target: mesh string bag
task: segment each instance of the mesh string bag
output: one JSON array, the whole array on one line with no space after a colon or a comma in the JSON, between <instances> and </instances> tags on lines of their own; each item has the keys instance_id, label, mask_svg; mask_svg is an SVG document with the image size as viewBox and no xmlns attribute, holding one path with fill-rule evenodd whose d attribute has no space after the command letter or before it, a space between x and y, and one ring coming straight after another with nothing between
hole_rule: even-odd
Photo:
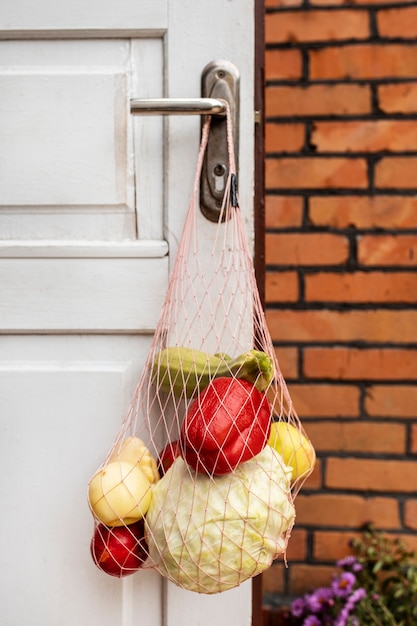
<instances>
[{"instance_id":1,"label":"mesh string bag","mask_svg":"<svg viewBox=\"0 0 417 626\"><path fill-rule=\"evenodd\" d=\"M198 192L202 166L210 130L210 117L204 123L193 191L168 289L150 350L128 411L110 451L88 484L88 501L95 522L91 550L95 563L107 573L116 576L132 575L138 568L154 568L169 580L187 590L207 594L223 592L264 571L280 555L285 553L295 517L295 498L303 482L313 469L315 456L294 408L267 329L236 191L236 177L230 117L227 113L229 172L219 219L210 246L209 257L200 253L209 244L203 229L198 227Z\"/></svg>"}]
</instances>

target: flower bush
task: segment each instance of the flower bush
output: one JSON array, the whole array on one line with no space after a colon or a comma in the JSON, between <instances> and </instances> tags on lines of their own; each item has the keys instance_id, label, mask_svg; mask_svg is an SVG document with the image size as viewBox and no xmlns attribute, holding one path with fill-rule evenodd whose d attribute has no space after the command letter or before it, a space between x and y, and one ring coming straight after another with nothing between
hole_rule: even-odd
<instances>
[{"instance_id":1,"label":"flower bush","mask_svg":"<svg viewBox=\"0 0 417 626\"><path fill-rule=\"evenodd\" d=\"M362 538L353 540L350 545L352 554L336 562L338 570L334 573L330 586L318 588L293 601L287 624L296 626L417 626L417 553L408 551L401 540L388 538L371 525L366 525Z\"/></svg>"}]
</instances>

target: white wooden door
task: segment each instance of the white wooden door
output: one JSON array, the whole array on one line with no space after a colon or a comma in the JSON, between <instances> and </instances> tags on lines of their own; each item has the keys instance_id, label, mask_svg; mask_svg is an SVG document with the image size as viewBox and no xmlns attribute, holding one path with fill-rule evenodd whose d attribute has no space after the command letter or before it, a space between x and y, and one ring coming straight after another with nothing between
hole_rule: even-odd
<instances>
[{"instance_id":1,"label":"white wooden door","mask_svg":"<svg viewBox=\"0 0 417 626\"><path fill-rule=\"evenodd\" d=\"M160 310L190 196L199 139L199 117L131 117L130 98L200 96L200 74L207 63L217 59L231 60L241 72L240 198L251 238L253 195L253 144L254 0L196 2L192 0L74 0L70 3L59 0L3 0L0 15L0 488L2 511L0 527L1 626L213 626L251 623L251 582L219 596L200 596L165 583L155 572L143 571L121 581L102 574L94 565L88 551L93 524L86 500L87 481L103 459L120 426L144 362ZM209 240L214 227L203 217L200 224Z\"/></svg>"}]
</instances>

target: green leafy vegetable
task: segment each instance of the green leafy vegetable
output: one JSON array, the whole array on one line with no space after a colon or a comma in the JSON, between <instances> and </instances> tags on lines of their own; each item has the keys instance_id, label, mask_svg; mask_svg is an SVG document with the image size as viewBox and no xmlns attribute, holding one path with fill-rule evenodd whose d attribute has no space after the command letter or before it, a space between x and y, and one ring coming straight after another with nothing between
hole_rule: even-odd
<instances>
[{"instance_id":1,"label":"green leafy vegetable","mask_svg":"<svg viewBox=\"0 0 417 626\"><path fill-rule=\"evenodd\" d=\"M233 473L212 477L202 474L195 474L182 458L177 458L163 478L152 487L152 501L146 517L146 538L151 558L161 573L179 586L199 593L214 594L236 587L245 580L260 573L271 565L275 557L285 551L288 534L292 527L295 513L290 494L291 469L284 465L280 456L269 445L264 450L252 459L240 465Z\"/></svg>"}]
</instances>

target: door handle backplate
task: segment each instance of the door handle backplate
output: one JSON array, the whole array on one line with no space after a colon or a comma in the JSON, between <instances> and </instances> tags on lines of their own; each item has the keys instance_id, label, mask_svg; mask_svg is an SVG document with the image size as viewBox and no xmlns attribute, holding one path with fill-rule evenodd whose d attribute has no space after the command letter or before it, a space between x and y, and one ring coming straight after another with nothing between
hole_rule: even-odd
<instances>
[{"instance_id":1,"label":"door handle backplate","mask_svg":"<svg viewBox=\"0 0 417 626\"><path fill-rule=\"evenodd\" d=\"M229 161L226 122L226 116L213 114L211 121L211 125L205 157L203 164L200 186L200 209L207 219L218 222L220 215L222 202L229 173ZM212 62L206 66L202 73L201 94L203 98L212 98L227 101L230 111L236 165L238 169L239 127L239 86L240 80L239 73L235 65L228 61L221 60ZM227 210L224 214L225 218L228 214Z\"/></svg>"}]
</instances>

